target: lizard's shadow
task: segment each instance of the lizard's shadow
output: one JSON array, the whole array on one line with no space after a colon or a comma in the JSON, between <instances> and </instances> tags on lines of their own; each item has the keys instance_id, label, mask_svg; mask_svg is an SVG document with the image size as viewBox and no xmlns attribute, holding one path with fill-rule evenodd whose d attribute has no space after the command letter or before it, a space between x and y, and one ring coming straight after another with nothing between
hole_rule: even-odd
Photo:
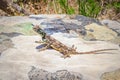
<instances>
[{"instance_id":1,"label":"lizard's shadow","mask_svg":"<svg viewBox=\"0 0 120 80\"><path fill-rule=\"evenodd\" d=\"M37 46L36 47L37 51L38 50L43 48L47 46L47 44L41 44ZM48 46L50 47L46 48L47 49L52 49L52 47Z\"/></svg>"}]
</instances>

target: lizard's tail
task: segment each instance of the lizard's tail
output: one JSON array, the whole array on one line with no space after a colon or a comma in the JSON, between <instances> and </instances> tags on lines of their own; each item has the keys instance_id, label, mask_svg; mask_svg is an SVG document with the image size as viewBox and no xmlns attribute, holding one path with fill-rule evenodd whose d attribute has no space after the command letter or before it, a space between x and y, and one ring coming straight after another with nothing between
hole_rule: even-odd
<instances>
[{"instance_id":1,"label":"lizard's tail","mask_svg":"<svg viewBox=\"0 0 120 80\"><path fill-rule=\"evenodd\" d=\"M99 52L112 50L119 50L117 49L100 49L102 50L97 50L85 52L78 52L78 54L93 54Z\"/></svg>"}]
</instances>

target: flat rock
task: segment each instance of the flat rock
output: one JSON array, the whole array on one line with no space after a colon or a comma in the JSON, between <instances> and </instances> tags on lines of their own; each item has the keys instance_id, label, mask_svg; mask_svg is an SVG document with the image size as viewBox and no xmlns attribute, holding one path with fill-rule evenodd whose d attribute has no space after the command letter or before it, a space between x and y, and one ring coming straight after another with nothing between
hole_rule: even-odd
<instances>
[{"instance_id":1,"label":"flat rock","mask_svg":"<svg viewBox=\"0 0 120 80\"><path fill-rule=\"evenodd\" d=\"M41 38L40 36L35 34L29 35L30 32L26 34L26 30L24 30L29 28L29 32L31 30L31 26L30 26L26 28L22 26L26 26L27 25L23 25L19 27L16 27L16 29L12 27L11 26L18 25L25 22L33 21L34 24L36 24L40 25L46 18L42 19L37 18L39 19L28 18L27 16L27 21L25 17L24 18L14 17L9 17L10 21L9 22L8 17L4 19L4 17L2 17L1 19L0 17L1 24L0 28L2 35L6 36L6 38L2 39L0 39L2 41L8 38L11 40L14 45L11 47L3 51L0 57L0 80L30 80L28 73L31 72L31 75L36 75L34 72L34 70L38 70L38 71L42 69L44 73L44 70L48 72L46 73L50 73L49 77L50 76L54 74L52 73L56 73L55 76L59 78L60 77L59 74L61 74L61 71L66 74L66 73L75 74L72 72L82 75L82 79L85 80L100 80L100 78L103 73L113 71L120 68L120 47L116 44L104 41L86 41L80 38L76 38L76 35L64 33L59 32L52 35L53 36L58 36L55 38L60 38L66 45L69 41L70 44L67 46L72 46L70 45L74 44L78 47L80 47L76 50L81 51L89 51L98 49L109 48L114 48L119 50L106 51L99 54L88 54L76 55L72 55L71 58L65 58L67 59L61 58L62 54L57 51L50 49L44 51L38 52L36 48L37 47L41 45L34 42L42 39ZM19 29L24 31L17 32L21 34L19 35L17 34L12 34L12 32L14 33L14 31L19 30ZM34 66L38 69L34 69L33 72L35 74L32 74L32 70L31 67ZM5 21L8 21L9 23L8 25ZM11 22L14 24L10 24ZM18 22L15 21L19 20L18 21ZM57 73L58 75L58 76L56 75ZM10 29L11 31L8 30ZM20 20L20 24L19 22Z\"/></svg>"},{"instance_id":2,"label":"flat rock","mask_svg":"<svg viewBox=\"0 0 120 80\"><path fill-rule=\"evenodd\" d=\"M38 36L27 36L21 35L13 38L12 39L14 45L14 48L11 48L5 51L1 54L0 61L0 79L8 80L12 80L16 79L20 77L20 79L25 80L29 80L27 73L31 70L31 66L39 67L39 68L53 73L57 71L58 70L65 70L77 72L83 75L83 79L94 80L99 80L99 79L103 72L104 72L116 69L120 67L120 61L119 63L120 56L119 51L112 51L108 53L96 54L88 55L90 54L80 55L74 55L70 58L65 59L61 58L62 54L54 50L47 50L40 52L38 52L35 48L41 44L39 44L33 43L41 38ZM86 50L89 48L83 46L81 47L84 47L84 50ZM108 45L104 46L105 48L109 47ZM111 46L113 47L112 43ZM11 75L14 74L16 75ZM90 43L89 45L91 45ZM102 64L102 68L101 66Z\"/></svg>"}]
</instances>

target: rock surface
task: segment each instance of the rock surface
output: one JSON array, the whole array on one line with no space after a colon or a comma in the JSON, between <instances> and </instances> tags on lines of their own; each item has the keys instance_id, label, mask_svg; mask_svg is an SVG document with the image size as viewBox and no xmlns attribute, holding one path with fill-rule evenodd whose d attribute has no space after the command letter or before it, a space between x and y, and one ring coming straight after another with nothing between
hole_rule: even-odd
<instances>
[{"instance_id":1,"label":"rock surface","mask_svg":"<svg viewBox=\"0 0 120 80\"><path fill-rule=\"evenodd\" d=\"M0 58L0 80L30 80L29 76L30 76L30 73L35 76L37 73L33 71L37 70L41 70L46 73L50 73L49 77L50 76L54 75L59 78L61 76L56 76L62 71L66 73L75 74L72 72L78 73L83 77L80 79L87 80L100 80L100 78L103 73L113 71L120 68L120 47L116 44L104 41L87 41L79 39L76 39L81 42L74 42L75 38L74 36L72 37L70 37L66 35L55 34L58 38L61 37L63 41L68 42L69 42L69 40L73 41L73 42L81 47L80 51L87 51L104 48L116 48L119 50L115 50L102 52L102 54L90 54L76 55L72 55L72 57L70 58L65 59L61 58L62 54L54 50L49 49L44 51L38 52L36 49L37 46L39 46L41 45L34 42L37 41L41 39L41 37L35 33L33 32L31 32L31 23L35 24L39 24L44 21L45 18L42 19L42 17L40 18L38 17L37 19L25 17L0 17L0 36L5 36L1 38L0 37L0 42L1 40L3 45L3 41L9 40L10 42L10 44L15 44L10 47L9 49L8 44L6 47L8 47L7 49L3 50L1 55ZM36 68L32 70L31 67L31 66L35 66ZM0 44L0 46L2 46L3 47L4 46ZM51 14L50 17L52 17ZM25 31L28 30L27 32ZM1 47L0 50L2 49Z\"/></svg>"},{"instance_id":2,"label":"rock surface","mask_svg":"<svg viewBox=\"0 0 120 80\"><path fill-rule=\"evenodd\" d=\"M106 41L114 39L117 37L117 33L114 31L105 26L97 25L99 24L92 23L92 24L85 26L85 28L87 31L87 33L85 37L84 36L84 40L86 37L86 40L102 40ZM91 31L90 32L90 30L91 30Z\"/></svg>"},{"instance_id":3,"label":"rock surface","mask_svg":"<svg viewBox=\"0 0 120 80\"><path fill-rule=\"evenodd\" d=\"M59 70L53 73L51 73L42 69L37 68L33 67L32 68L30 72L28 72L29 79L32 80L82 80L82 75L80 73L70 72L66 70Z\"/></svg>"},{"instance_id":4,"label":"rock surface","mask_svg":"<svg viewBox=\"0 0 120 80\"><path fill-rule=\"evenodd\" d=\"M103 20L100 22L110 28L119 33L120 36L120 22L109 20Z\"/></svg>"},{"instance_id":5,"label":"rock surface","mask_svg":"<svg viewBox=\"0 0 120 80\"><path fill-rule=\"evenodd\" d=\"M13 41L9 38L13 36L14 36L15 33L10 33L12 34L8 33L0 33L0 53L1 53L9 48L11 48L15 45L11 42ZM11 36L10 37L10 35L11 35Z\"/></svg>"},{"instance_id":6,"label":"rock surface","mask_svg":"<svg viewBox=\"0 0 120 80\"><path fill-rule=\"evenodd\" d=\"M120 80L120 69L117 69L117 70L109 72L104 73L101 77L101 80Z\"/></svg>"}]
</instances>

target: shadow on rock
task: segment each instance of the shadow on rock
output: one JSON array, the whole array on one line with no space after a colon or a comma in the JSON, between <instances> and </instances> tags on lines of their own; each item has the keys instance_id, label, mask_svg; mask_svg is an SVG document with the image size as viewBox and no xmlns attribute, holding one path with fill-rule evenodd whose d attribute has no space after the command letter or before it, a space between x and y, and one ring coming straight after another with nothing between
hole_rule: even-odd
<instances>
[{"instance_id":1,"label":"shadow on rock","mask_svg":"<svg viewBox=\"0 0 120 80\"><path fill-rule=\"evenodd\" d=\"M70 72L66 70L59 70L53 73L47 71L42 69L37 68L33 66L31 70L28 72L28 76L30 80L82 80L82 75L80 73Z\"/></svg>"},{"instance_id":2,"label":"shadow on rock","mask_svg":"<svg viewBox=\"0 0 120 80\"><path fill-rule=\"evenodd\" d=\"M21 35L22 35L22 34L14 32L10 33L6 33L2 32L1 34L0 32L0 55L1 55L3 51L7 50L8 48L12 48L14 45L12 42L11 38L14 37Z\"/></svg>"},{"instance_id":3,"label":"shadow on rock","mask_svg":"<svg viewBox=\"0 0 120 80\"><path fill-rule=\"evenodd\" d=\"M8 37L12 37L10 38L15 37L20 35L24 35L23 34L15 32L8 33L2 32L1 31L0 35L4 35Z\"/></svg>"},{"instance_id":4,"label":"shadow on rock","mask_svg":"<svg viewBox=\"0 0 120 80\"><path fill-rule=\"evenodd\" d=\"M0 38L0 55L1 55L3 51L8 50L6 49L11 48L15 45L13 44L11 39L7 39L1 40Z\"/></svg>"}]
</instances>

